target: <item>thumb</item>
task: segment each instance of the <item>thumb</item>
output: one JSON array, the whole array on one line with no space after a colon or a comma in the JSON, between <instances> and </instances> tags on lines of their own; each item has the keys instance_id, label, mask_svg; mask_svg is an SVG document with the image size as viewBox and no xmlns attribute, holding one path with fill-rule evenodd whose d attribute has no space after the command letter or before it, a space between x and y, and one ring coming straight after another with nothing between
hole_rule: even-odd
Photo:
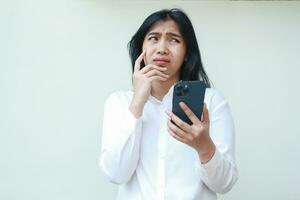
<instances>
[{"instance_id":1,"label":"thumb","mask_svg":"<svg viewBox=\"0 0 300 200\"><path fill-rule=\"evenodd\" d=\"M209 123L209 113L207 108L207 104L205 103L204 102L203 111L203 117L202 122L207 123Z\"/></svg>"}]
</instances>

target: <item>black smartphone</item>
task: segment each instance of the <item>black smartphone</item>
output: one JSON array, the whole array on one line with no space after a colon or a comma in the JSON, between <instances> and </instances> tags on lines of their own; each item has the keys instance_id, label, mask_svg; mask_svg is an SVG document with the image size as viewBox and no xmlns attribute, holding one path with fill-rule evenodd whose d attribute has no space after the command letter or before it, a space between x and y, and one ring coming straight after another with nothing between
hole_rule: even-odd
<instances>
[{"instance_id":1,"label":"black smartphone","mask_svg":"<svg viewBox=\"0 0 300 200\"><path fill-rule=\"evenodd\" d=\"M184 102L193 112L200 120L203 110L204 99L205 95L206 87L205 83L202 81L178 81L174 86L173 91L172 112L176 115L181 119L190 125L193 123L190 120L184 112L179 105L180 102Z\"/></svg>"}]
</instances>

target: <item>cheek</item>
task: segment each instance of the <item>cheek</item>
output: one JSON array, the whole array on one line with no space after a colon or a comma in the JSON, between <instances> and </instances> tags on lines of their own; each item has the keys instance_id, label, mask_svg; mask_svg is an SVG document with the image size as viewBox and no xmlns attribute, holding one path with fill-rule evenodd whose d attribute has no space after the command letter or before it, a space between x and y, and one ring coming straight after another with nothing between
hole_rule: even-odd
<instances>
[{"instance_id":1,"label":"cheek","mask_svg":"<svg viewBox=\"0 0 300 200\"><path fill-rule=\"evenodd\" d=\"M152 46L148 44L144 44L143 46L143 50L146 50L147 53L151 52L153 48Z\"/></svg>"},{"instance_id":2,"label":"cheek","mask_svg":"<svg viewBox=\"0 0 300 200\"><path fill-rule=\"evenodd\" d=\"M186 54L185 50L181 50L183 49L179 50L177 55L178 59L178 62L183 62L185 58L185 54Z\"/></svg>"},{"instance_id":3,"label":"cheek","mask_svg":"<svg viewBox=\"0 0 300 200\"><path fill-rule=\"evenodd\" d=\"M147 44L146 46L145 43L142 45L142 51L146 50L146 54L144 60L145 65L149 64L148 63L147 59L148 61L147 57L148 58Z\"/></svg>"},{"instance_id":4,"label":"cheek","mask_svg":"<svg viewBox=\"0 0 300 200\"><path fill-rule=\"evenodd\" d=\"M150 61L153 53L153 47L152 47L149 45L143 45L143 50L146 50L145 61L148 63L146 64L150 64L148 62Z\"/></svg>"},{"instance_id":5,"label":"cheek","mask_svg":"<svg viewBox=\"0 0 300 200\"><path fill-rule=\"evenodd\" d=\"M147 49L146 48L145 42L144 44L143 42L142 49L143 50Z\"/></svg>"}]
</instances>

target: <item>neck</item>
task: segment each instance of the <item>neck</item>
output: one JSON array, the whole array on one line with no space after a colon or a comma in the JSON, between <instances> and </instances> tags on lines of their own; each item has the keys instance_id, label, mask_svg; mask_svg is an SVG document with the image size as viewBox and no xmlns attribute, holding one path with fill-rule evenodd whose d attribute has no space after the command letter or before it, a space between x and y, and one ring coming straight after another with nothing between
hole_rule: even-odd
<instances>
[{"instance_id":1,"label":"neck","mask_svg":"<svg viewBox=\"0 0 300 200\"><path fill-rule=\"evenodd\" d=\"M171 86L179 80L179 77L174 77L176 78L172 78L165 81L154 81L152 82L151 91L151 95L157 99L161 101L169 90Z\"/></svg>"}]
</instances>

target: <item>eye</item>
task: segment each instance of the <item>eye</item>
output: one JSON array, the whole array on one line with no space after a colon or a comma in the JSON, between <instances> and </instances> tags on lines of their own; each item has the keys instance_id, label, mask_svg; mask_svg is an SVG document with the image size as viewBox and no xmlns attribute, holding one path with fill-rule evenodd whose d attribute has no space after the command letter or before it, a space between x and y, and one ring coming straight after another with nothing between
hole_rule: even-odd
<instances>
[{"instance_id":1,"label":"eye","mask_svg":"<svg viewBox=\"0 0 300 200\"><path fill-rule=\"evenodd\" d=\"M159 39L155 36L151 36L147 39L150 41L152 40L157 41Z\"/></svg>"},{"instance_id":2,"label":"eye","mask_svg":"<svg viewBox=\"0 0 300 200\"><path fill-rule=\"evenodd\" d=\"M180 41L178 39L172 38L171 41L172 43L176 42L174 43L180 43Z\"/></svg>"}]
</instances>

